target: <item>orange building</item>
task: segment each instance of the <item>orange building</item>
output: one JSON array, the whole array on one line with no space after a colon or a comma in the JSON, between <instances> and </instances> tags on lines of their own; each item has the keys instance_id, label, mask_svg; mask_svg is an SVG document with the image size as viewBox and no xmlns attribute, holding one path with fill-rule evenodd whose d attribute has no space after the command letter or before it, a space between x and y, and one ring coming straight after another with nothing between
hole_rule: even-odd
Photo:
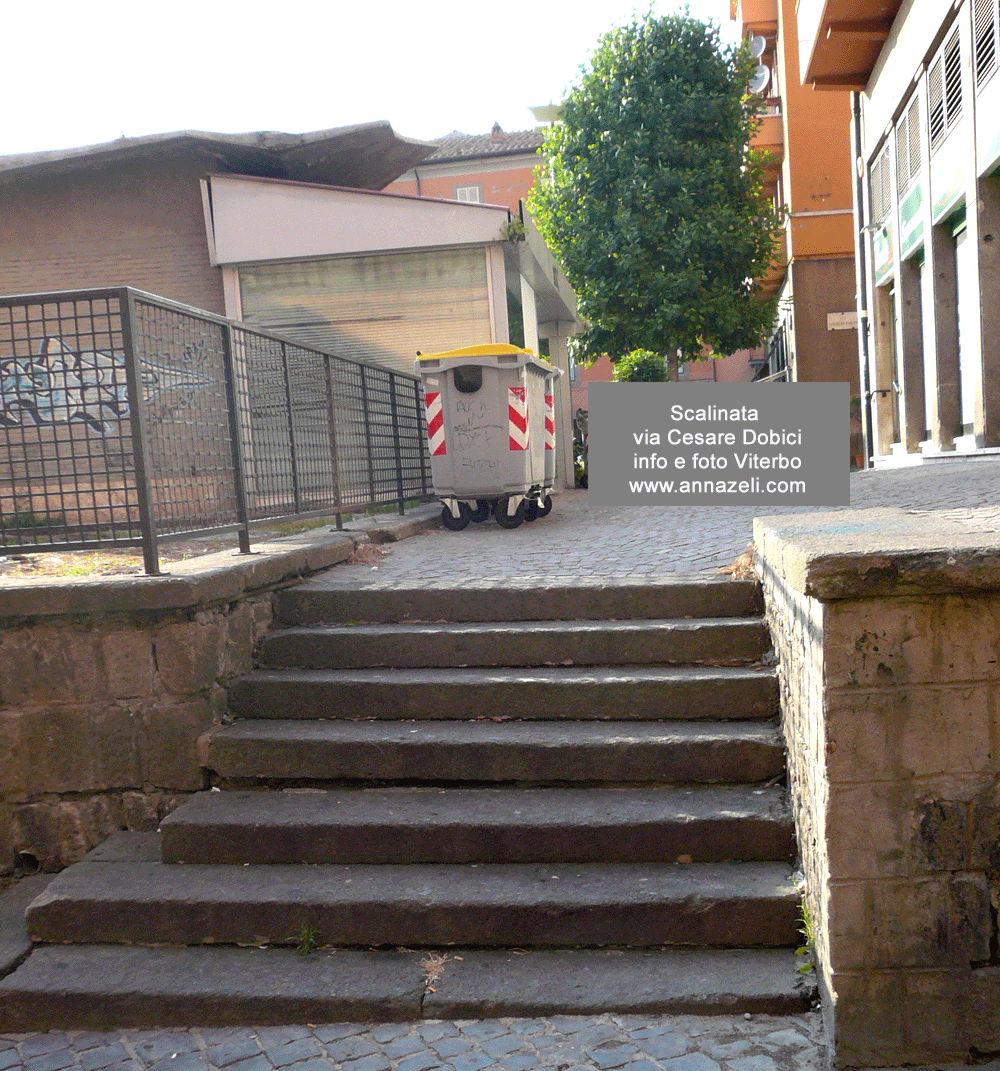
<instances>
[{"instance_id":1,"label":"orange building","mask_svg":"<svg viewBox=\"0 0 1000 1071\"><path fill-rule=\"evenodd\" d=\"M744 37L758 37L763 51L758 61L767 71L764 116L752 144L771 153L768 192L777 206L787 212L787 222L778 255L763 283L765 296L778 299L777 313L768 342L766 362L758 377L795 381L849 381L854 395L859 391L854 260L852 167L850 138L851 108L847 94L818 92L800 83L796 0L731 0L731 13Z\"/></svg>"},{"instance_id":2,"label":"orange building","mask_svg":"<svg viewBox=\"0 0 1000 1071\"><path fill-rule=\"evenodd\" d=\"M437 150L386 187L387 191L462 201L503 205L515 212L532 187L534 170L539 162L538 152L544 134L533 131L505 132L496 122L488 135L470 135L454 132L439 140Z\"/></svg>"}]
</instances>

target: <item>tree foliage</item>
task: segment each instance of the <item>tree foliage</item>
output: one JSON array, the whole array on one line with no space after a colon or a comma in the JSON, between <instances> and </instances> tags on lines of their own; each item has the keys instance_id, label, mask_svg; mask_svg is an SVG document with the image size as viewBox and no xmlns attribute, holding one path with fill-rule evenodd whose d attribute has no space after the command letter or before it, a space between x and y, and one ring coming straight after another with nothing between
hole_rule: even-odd
<instances>
[{"instance_id":1,"label":"tree foliage","mask_svg":"<svg viewBox=\"0 0 1000 1071\"><path fill-rule=\"evenodd\" d=\"M748 147L758 122L759 100L746 92L754 64L747 50L722 47L717 29L684 14L642 18L606 34L564 104L563 121L549 130L542 150L547 162L540 168L529 205L541 233L556 254L577 294L580 313L589 325L579 342L584 360L607 354L614 358L638 348L679 355L682 361L759 344L772 319L772 307L760 300L754 279L767 271L780 229L780 218L762 194L765 155Z\"/></svg>"},{"instance_id":2,"label":"tree foliage","mask_svg":"<svg viewBox=\"0 0 1000 1071\"><path fill-rule=\"evenodd\" d=\"M648 350L634 350L619 358L614 364L614 378L616 382L662 382L667 380L667 371L663 357Z\"/></svg>"}]
</instances>

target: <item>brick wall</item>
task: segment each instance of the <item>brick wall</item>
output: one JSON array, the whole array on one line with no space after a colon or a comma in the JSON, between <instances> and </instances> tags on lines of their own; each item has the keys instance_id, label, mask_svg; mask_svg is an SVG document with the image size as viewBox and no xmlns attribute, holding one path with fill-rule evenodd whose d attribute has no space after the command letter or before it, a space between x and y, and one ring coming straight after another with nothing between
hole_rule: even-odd
<instances>
[{"instance_id":1,"label":"brick wall","mask_svg":"<svg viewBox=\"0 0 1000 1071\"><path fill-rule=\"evenodd\" d=\"M210 265L199 181L211 168L210 163L192 156L116 164L105 168L62 175L25 176L0 183L0 294L6 295L105 286L128 285L218 313L224 313L221 270Z\"/></svg>"}]
</instances>

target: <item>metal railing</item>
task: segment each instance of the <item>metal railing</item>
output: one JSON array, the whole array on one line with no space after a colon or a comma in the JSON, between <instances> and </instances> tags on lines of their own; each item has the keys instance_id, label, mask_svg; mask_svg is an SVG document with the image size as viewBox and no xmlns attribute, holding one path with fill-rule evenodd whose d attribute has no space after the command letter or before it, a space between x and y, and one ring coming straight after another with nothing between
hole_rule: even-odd
<instances>
[{"instance_id":1,"label":"metal railing","mask_svg":"<svg viewBox=\"0 0 1000 1071\"><path fill-rule=\"evenodd\" d=\"M159 572L158 542L186 536L238 531L240 551L249 553L251 523L332 514L340 528L343 513L407 503L430 497L430 470L419 378L335 355L127 287L0 298L0 553L141 546L147 573Z\"/></svg>"}]
</instances>

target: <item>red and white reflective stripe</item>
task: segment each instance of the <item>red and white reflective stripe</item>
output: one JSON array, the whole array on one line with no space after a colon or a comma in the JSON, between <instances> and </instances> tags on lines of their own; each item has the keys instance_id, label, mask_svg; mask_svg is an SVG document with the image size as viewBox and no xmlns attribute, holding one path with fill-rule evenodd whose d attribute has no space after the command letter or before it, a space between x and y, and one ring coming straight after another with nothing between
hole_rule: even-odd
<instances>
[{"instance_id":1,"label":"red and white reflective stripe","mask_svg":"<svg viewBox=\"0 0 1000 1071\"><path fill-rule=\"evenodd\" d=\"M425 406L430 453L433 457L447 454L445 438L442 405L440 392L426 392L425 397Z\"/></svg>"},{"instance_id":2,"label":"red and white reflective stripe","mask_svg":"<svg viewBox=\"0 0 1000 1071\"><path fill-rule=\"evenodd\" d=\"M508 387L508 405L509 447L511 451L528 449L528 422L526 388L522 386Z\"/></svg>"},{"instance_id":3,"label":"red and white reflective stripe","mask_svg":"<svg viewBox=\"0 0 1000 1071\"><path fill-rule=\"evenodd\" d=\"M544 396L545 404L545 439L544 446L545 450L555 450L554 396L551 393Z\"/></svg>"}]
</instances>

